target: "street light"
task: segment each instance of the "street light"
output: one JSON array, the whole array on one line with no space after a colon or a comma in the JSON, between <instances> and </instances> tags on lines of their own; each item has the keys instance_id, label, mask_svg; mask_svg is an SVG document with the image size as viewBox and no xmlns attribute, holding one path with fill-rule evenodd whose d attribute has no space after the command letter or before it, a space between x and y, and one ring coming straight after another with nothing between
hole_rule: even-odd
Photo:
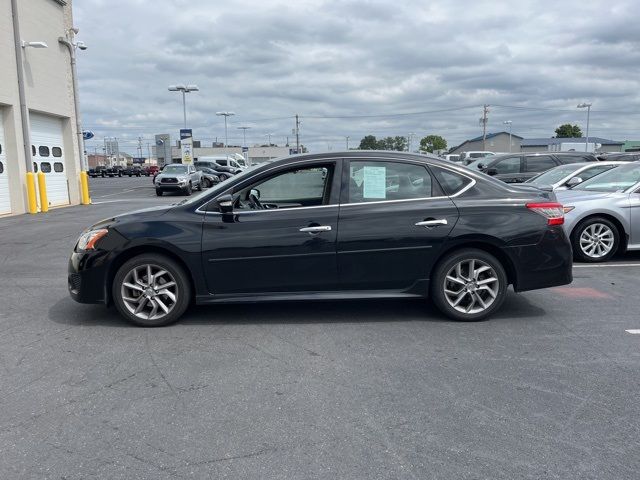
<instances>
[{"instance_id":1,"label":"street light","mask_svg":"<svg viewBox=\"0 0 640 480\"><path fill-rule=\"evenodd\" d=\"M217 117L218 116L224 116L225 128L225 147L229 146L228 145L227 126L227 117L235 115L235 113L234 112L230 112L224 111L226 112L216 112Z\"/></svg>"},{"instance_id":2,"label":"street light","mask_svg":"<svg viewBox=\"0 0 640 480\"><path fill-rule=\"evenodd\" d=\"M584 102L577 105L577 108L587 108L587 126L586 130L585 147L585 152L588 151L589 135L589 127L590 113L590 109L592 105L592 103L588 103Z\"/></svg>"},{"instance_id":3,"label":"street light","mask_svg":"<svg viewBox=\"0 0 640 480\"><path fill-rule=\"evenodd\" d=\"M349 148L349 141L350 137L349 136L345 136L346 142L346 149L348 152Z\"/></svg>"},{"instance_id":4,"label":"street light","mask_svg":"<svg viewBox=\"0 0 640 480\"><path fill-rule=\"evenodd\" d=\"M241 126L236 128L239 129L243 130L243 147L246 147L246 130L250 129L252 127L246 126Z\"/></svg>"},{"instance_id":5,"label":"street light","mask_svg":"<svg viewBox=\"0 0 640 480\"><path fill-rule=\"evenodd\" d=\"M412 142L413 138L416 134L417 133L411 132L408 135L408 145L407 150L410 154L411 150Z\"/></svg>"},{"instance_id":6,"label":"street light","mask_svg":"<svg viewBox=\"0 0 640 480\"><path fill-rule=\"evenodd\" d=\"M169 85L168 90L173 92L176 91L182 92L183 104L183 110L184 128L187 128L186 102L186 93L189 93L193 91L199 91L198 85L186 85L180 84L178 85Z\"/></svg>"},{"instance_id":7,"label":"street light","mask_svg":"<svg viewBox=\"0 0 640 480\"><path fill-rule=\"evenodd\" d=\"M75 41L75 37L79 32L79 28L70 28L65 33L65 37L58 37L59 43L66 46L69 51L71 59L72 75L72 79L74 94L74 102L76 121L76 125L78 140L78 145L80 156L81 170L87 171L87 166L84 151L85 149L81 118L81 113L79 105L79 100L76 61L76 51L79 47L83 52L88 48L84 42L79 41ZM46 43L42 42L29 42L27 46L34 46L37 48L43 48L41 46L30 45L42 43L46 49Z\"/></svg>"},{"instance_id":8,"label":"street light","mask_svg":"<svg viewBox=\"0 0 640 480\"><path fill-rule=\"evenodd\" d=\"M263 135L266 137L268 137L269 147L271 146L271 135L273 135L273 133L268 133Z\"/></svg>"},{"instance_id":9,"label":"street light","mask_svg":"<svg viewBox=\"0 0 640 480\"><path fill-rule=\"evenodd\" d=\"M512 151L512 121L510 120L506 120L508 121L504 121L503 124L508 125L509 125L509 153L513 152Z\"/></svg>"}]
</instances>

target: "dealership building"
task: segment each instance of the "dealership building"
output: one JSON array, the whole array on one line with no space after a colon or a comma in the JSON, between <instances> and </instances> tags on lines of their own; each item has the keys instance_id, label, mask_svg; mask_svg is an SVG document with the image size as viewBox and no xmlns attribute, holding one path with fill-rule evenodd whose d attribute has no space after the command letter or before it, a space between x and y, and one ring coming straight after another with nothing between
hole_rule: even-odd
<instances>
[{"instance_id":1,"label":"dealership building","mask_svg":"<svg viewBox=\"0 0 640 480\"><path fill-rule=\"evenodd\" d=\"M28 172L43 172L46 181L48 204L52 207L79 203L81 162L75 105L75 91L72 73L71 54L74 50L71 0L5 0L0 3L0 103L0 215L24 213L28 211L26 180Z\"/></svg>"}]
</instances>

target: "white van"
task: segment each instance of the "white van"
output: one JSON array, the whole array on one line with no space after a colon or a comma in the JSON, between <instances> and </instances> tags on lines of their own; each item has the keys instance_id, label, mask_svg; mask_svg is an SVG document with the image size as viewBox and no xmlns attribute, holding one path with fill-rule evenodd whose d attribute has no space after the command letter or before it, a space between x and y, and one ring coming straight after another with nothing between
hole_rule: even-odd
<instances>
[{"instance_id":1,"label":"white van","mask_svg":"<svg viewBox=\"0 0 640 480\"><path fill-rule=\"evenodd\" d=\"M466 165L478 159L496 155L495 152L487 151L467 151L467 152L461 152L459 161Z\"/></svg>"},{"instance_id":2,"label":"white van","mask_svg":"<svg viewBox=\"0 0 640 480\"><path fill-rule=\"evenodd\" d=\"M198 161L214 162L221 166L230 167L237 173L247 168L244 158L240 159L235 158L234 159L235 155L222 155L218 156L206 156L198 157Z\"/></svg>"}]
</instances>

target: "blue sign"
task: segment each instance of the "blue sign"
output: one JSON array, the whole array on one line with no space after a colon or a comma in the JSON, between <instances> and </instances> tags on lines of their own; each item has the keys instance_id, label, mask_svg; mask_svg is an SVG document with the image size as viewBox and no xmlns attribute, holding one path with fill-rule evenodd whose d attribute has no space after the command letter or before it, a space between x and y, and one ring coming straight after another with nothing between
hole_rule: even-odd
<instances>
[{"instance_id":1,"label":"blue sign","mask_svg":"<svg viewBox=\"0 0 640 480\"><path fill-rule=\"evenodd\" d=\"M85 140L89 140L93 138L94 138L94 133L90 131L83 131L82 133L84 141Z\"/></svg>"},{"instance_id":2,"label":"blue sign","mask_svg":"<svg viewBox=\"0 0 640 480\"><path fill-rule=\"evenodd\" d=\"M135 164L144 164L145 162L145 158L137 157L133 157L132 159L132 163Z\"/></svg>"},{"instance_id":3,"label":"blue sign","mask_svg":"<svg viewBox=\"0 0 640 480\"><path fill-rule=\"evenodd\" d=\"M243 152L248 152L249 148L247 147L242 147L242 152L245 153Z\"/></svg>"},{"instance_id":4,"label":"blue sign","mask_svg":"<svg viewBox=\"0 0 640 480\"><path fill-rule=\"evenodd\" d=\"M180 139L182 140L188 138L192 138L192 129L180 129Z\"/></svg>"}]
</instances>

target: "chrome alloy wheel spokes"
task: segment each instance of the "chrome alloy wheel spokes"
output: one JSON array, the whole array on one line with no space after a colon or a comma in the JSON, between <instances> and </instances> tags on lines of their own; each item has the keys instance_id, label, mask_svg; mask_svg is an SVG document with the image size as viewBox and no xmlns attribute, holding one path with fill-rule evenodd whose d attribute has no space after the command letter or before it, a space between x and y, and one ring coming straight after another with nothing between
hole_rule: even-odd
<instances>
[{"instance_id":1,"label":"chrome alloy wheel spokes","mask_svg":"<svg viewBox=\"0 0 640 480\"><path fill-rule=\"evenodd\" d=\"M455 264L448 272L445 278L443 287L446 299L450 306L460 312L470 314L480 313L490 307L495 301L499 292L500 284L496 273L490 265L479 259L467 259Z\"/></svg>"},{"instance_id":2,"label":"chrome alloy wheel spokes","mask_svg":"<svg viewBox=\"0 0 640 480\"><path fill-rule=\"evenodd\" d=\"M146 264L135 267L129 271L125 277L121 287L121 294L125 307L136 317L146 320L155 320L160 319L169 314L176 304L178 297L177 285L173 276L166 270L156 265Z\"/></svg>"},{"instance_id":3,"label":"chrome alloy wheel spokes","mask_svg":"<svg viewBox=\"0 0 640 480\"><path fill-rule=\"evenodd\" d=\"M585 255L592 258L600 258L610 253L614 245L615 238L612 229L604 224L598 223L594 223L584 229L580 236L580 248Z\"/></svg>"}]
</instances>

